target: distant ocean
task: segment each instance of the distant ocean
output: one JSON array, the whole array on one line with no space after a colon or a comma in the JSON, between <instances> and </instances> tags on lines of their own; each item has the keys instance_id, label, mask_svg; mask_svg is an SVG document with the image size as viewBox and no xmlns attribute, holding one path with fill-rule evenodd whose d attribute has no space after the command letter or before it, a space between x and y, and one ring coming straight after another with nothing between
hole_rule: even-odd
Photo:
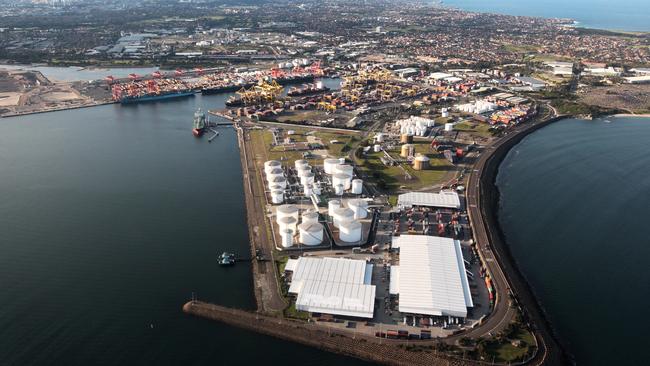
<instances>
[{"instance_id":1,"label":"distant ocean","mask_svg":"<svg viewBox=\"0 0 650 366\"><path fill-rule=\"evenodd\" d=\"M621 0L617 1L607 0L444 0L442 4L471 11L527 16L534 16L550 18L570 18L578 21L578 26L590 28L627 31L645 31L650 32L650 2L646 0Z\"/></svg>"}]
</instances>

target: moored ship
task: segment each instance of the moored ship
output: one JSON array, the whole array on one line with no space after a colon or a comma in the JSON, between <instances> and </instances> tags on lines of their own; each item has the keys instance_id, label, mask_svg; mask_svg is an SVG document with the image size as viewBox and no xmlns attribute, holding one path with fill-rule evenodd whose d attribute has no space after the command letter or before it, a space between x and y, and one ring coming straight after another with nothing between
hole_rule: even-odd
<instances>
[{"instance_id":1,"label":"moored ship","mask_svg":"<svg viewBox=\"0 0 650 366\"><path fill-rule=\"evenodd\" d=\"M206 129L207 128L206 117L205 113L199 108L195 113L194 115L192 132L194 136L198 137L202 136Z\"/></svg>"},{"instance_id":2,"label":"moored ship","mask_svg":"<svg viewBox=\"0 0 650 366\"><path fill-rule=\"evenodd\" d=\"M305 84L300 88L292 87L287 94L289 96L301 96L315 94L323 92L327 92L331 89L323 85L322 81L318 81L315 83Z\"/></svg>"}]
</instances>

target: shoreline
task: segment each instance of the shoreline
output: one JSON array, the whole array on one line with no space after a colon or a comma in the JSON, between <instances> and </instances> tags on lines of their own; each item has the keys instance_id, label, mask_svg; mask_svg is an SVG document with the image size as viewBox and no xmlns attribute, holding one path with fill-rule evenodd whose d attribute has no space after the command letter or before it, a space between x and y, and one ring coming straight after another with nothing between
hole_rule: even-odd
<instances>
[{"instance_id":1,"label":"shoreline","mask_svg":"<svg viewBox=\"0 0 650 366\"><path fill-rule=\"evenodd\" d=\"M571 354L560 341L558 335L533 287L531 286L516 260L512 255L504 233L498 220L499 212L500 191L496 185L496 178L503 161L510 151L529 135L556 122L575 117L570 115L562 115L545 120L529 126L504 141L485 157L485 169L478 178L481 187L478 202L481 219L487 227L489 239L489 244L494 250L500 267L506 275L508 282L513 288L516 297L521 306L525 318L531 321L533 331L539 334L542 344L538 353L544 348L542 357L541 363L558 364L574 364L575 360Z\"/></svg>"}]
</instances>

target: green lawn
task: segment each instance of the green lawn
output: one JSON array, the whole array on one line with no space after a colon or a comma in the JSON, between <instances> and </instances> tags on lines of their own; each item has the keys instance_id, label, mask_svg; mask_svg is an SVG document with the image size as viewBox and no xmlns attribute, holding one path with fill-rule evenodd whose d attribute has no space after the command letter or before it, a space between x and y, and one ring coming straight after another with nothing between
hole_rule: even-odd
<instances>
[{"instance_id":1,"label":"green lawn","mask_svg":"<svg viewBox=\"0 0 650 366\"><path fill-rule=\"evenodd\" d=\"M487 137L491 136L489 131L491 127L489 124L480 122L463 121L455 125L454 129L458 131L469 132L476 134L482 137Z\"/></svg>"}]
</instances>

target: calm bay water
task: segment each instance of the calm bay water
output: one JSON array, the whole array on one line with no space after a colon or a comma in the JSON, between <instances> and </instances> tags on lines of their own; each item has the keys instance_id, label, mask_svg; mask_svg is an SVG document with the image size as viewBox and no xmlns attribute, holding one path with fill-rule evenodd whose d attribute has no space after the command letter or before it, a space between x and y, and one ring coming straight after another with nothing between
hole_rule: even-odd
<instances>
[{"instance_id":1,"label":"calm bay water","mask_svg":"<svg viewBox=\"0 0 650 366\"><path fill-rule=\"evenodd\" d=\"M528 136L510 152L502 164L496 181L501 193L500 221L513 255L547 311L552 324L558 330L561 340L581 365L647 365L647 331L650 326L647 313L650 291L648 211L650 207L650 156L647 151L650 138L650 118L610 118L591 121L575 120L560 121Z\"/></svg>"},{"instance_id":2,"label":"calm bay water","mask_svg":"<svg viewBox=\"0 0 650 366\"><path fill-rule=\"evenodd\" d=\"M224 128L213 143L191 137L191 117L196 108L219 108L227 95L221 95L130 106L113 105L5 119L0 119L0 325L0 365L248 365L256 363L307 365L362 364L361 362L184 315L180 308L194 290L200 299L250 310L254 305L250 267L245 262L228 269L216 265L216 254L226 250L248 253L248 243L240 162L235 131Z\"/></svg>"},{"instance_id":3,"label":"calm bay water","mask_svg":"<svg viewBox=\"0 0 650 366\"><path fill-rule=\"evenodd\" d=\"M550 18L570 18L579 22L578 26L601 29L632 31L650 31L650 7L647 0L625 0L619 1L601 0L477 0L445 0L443 4L466 10L524 16L534 16Z\"/></svg>"}]
</instances>

